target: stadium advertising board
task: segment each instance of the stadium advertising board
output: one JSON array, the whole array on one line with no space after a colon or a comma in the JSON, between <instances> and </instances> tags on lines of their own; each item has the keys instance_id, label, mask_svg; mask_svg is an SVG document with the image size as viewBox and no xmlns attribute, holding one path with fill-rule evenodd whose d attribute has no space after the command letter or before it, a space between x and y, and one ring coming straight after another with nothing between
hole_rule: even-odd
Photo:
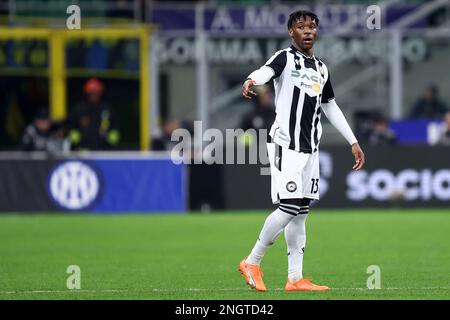
<instances>
[{"instance_id":1,"label":"stadium advertising board","mask_svg":"<svg viewBox=\"0 0 450 320\"><path fill-rule=\"evenodd\" d=\"M321 151L321 161L320 165L321 175L320 188L321 200L315 204L318 208L387 207L448 207L450 199L450 149L445 147L398 146L394 148L386 147L363 147L366 153L367 161L365 168L359 171L352 171L353 158L348 147L324 147ZM270 193L270 176L261 175L260 165L223 165L221 178L224 182L223 202L226 209L242 209L271 208ZM197 197L195 203L202 203ZM207 198L203 203L207 203Z\"/></svg>"},{"instance_id":2,"label":"stadium advertising board","mask_svg":"<svg viewBox=\"0 0 450 320\"><path fill-rule=\"evenodd\" d=\"M314 6L302 5L279 5L270 6L225 6L198 8L197 10L202 10L200 15L195 8L187 6L183 8L163 5L156 5L149 14L152 23L158 24L163 32L168 31L195 31L198 23L203 22L203 29L211 33L239 34L243 33L260 34L284 34L286 30L286 24L290 13L299 9L310 9L321 17L320 28L325 31L332 31L342 28L349 31L362 30L366 27L367 5L318 5ZM404 4L388 8L384 24L390 26L418 7L414 4ZM426 26L426 18L407 26L411 28Z\"/></svg>"},{"instance_id":3,"label":"stadium advertising board","mask_svg":"<svg viewBox=\"0 0 450 320\"><path fill-rule=\"evenodd\" d=\"M3 195L0 201L0 212L55 211L86 211L99 213L154 212L185 212L185 174L183 165L176 165L169 159L154 159L150 160L134 159L69 159L65 160L0 160L0 176L2 183L0 190Z\"/></svg>"},{"instance_id":4,"label":"stadium advertising board","mask_svg":"<svg viewBox=\"0 0 450 320\"><path fill-rule=\"evenodd\" d=\"M280 37L270 37L256 38L252 36L236 38L209 38L206 44L206 56L209 63L213 65L228 64L232 65L239 64L243 65L264 63L279 48L289 47L292 41L284 36ZM316 45L316 51L320 57L325 57L328 63L335 64L346 62L355 62L365 65L369 65L376 61L388 61L389 57L385 53L389 48L389 42L387 38L380 37L376 39L368 37L358 37L353 35L352 37L343 36L335 37L323 37ZM196 41L193 37L185 36L170 37L160 36L159 41L155 44L159 62L163 64L180 65L194 63L196 59ZM429 51L426 40L418 36L405 37L402 43L402 53L405 63L417 63L425 60Z\"/></svg>"},{"instance_id":5,"label":"stadium advertising board","mask_svg":"<svg viewBox=\"0 0 450 320\"><path fill-rule=\"evenodd\" d=\"M450 149L443 147L398 147L393 148L366 148L367 162L365 169L358 171L351 171L349 163L351 157L345 148L335 148L327 150L333 160L332 175L328 183L330 188L323 198L321 205L329 207L334 206L344 207L351 206L369 207L383 206L387 207L394 206L414 207L419 206L447 207L450 200L450 168L449 164L450 154Z\"/></svg>"},{"instance_id":6,"label":"stadium advertising board","mask_svg":"<svg viewBox=\"0 0 450 320\"><path fill-rule=\"evenodd\" d=\"M162 160L96 159L68 159L64 160L0 160L0 177L3 182L1 186L0 212L61 211L75 212L82 211L102 213L113 212L181 212L186 210L186 196L189 196L189 210L229 209L267 209L273 206L270 200L270 176L262 173L260 164L193 164L189 166L189 180L185 179L185 166L175 164L169 159ZM314 205L320 208L409 207L448 207L450 199L450 149L445 147L405 146L392 148L386 147L365 147L367 165L362 171L352 171L353 158L348 147L322 147L320 167L321 172L320 185L321 200Z\"/></svg>"}]
</instances>

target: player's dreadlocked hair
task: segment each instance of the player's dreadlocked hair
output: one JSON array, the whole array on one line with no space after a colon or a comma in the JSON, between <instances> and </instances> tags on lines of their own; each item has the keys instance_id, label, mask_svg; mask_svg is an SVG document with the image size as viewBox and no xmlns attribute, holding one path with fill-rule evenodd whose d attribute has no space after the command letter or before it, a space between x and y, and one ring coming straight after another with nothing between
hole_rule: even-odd
<instances>
[{"instance_id":1,"label":"player's dreadlocked hair","mask_svg":"<svg viewBox=\"0 0 450 320\"><path fill-rule=\"evenodd\" d=\"M318 16L314 13L309 11L303 10L298 10L300 11L296 11L290 14L289 17L287 25L288 29L290 29L295 21L301 18L302 16L305 20L308 15L312 20L314 20L317 26L319 26L319 20Z\"/></svg>"}]
</instances>

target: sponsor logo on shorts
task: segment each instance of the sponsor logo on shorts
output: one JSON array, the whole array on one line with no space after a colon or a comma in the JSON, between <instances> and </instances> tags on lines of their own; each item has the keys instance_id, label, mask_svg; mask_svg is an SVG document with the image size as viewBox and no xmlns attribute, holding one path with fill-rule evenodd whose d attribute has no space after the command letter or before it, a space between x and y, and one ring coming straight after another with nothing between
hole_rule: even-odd
<instances>
[{"instance_id":1,"label":"sponsor logo on shorts","mask_svg":"<svg viewBox=\"0 0 450 320\"><path fill-rule=\"evenodd\" d=\"M291 181L287 183L286 186L287 191L291 192L295 192L297 190L297 186L295 182Z\"/></svg>"}]
</instances>

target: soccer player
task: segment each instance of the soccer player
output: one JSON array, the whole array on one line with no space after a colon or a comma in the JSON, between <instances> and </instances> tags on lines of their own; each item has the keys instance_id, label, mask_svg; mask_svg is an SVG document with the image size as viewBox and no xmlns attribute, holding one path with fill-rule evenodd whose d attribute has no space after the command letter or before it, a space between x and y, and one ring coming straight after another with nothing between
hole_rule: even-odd
<instances>
[{"instance_id":1,"label":"soccer player","mask_svg":"<svg viewBox=\"0 0 450 320\"><path fill-rule=\"evenodd\" d=\"M343 135L350 145L355 159L354 170L360 170L365 162L365 156L343 114L336 103L328 69L323 61L313 55L313 46L317 38L319 19L314 13L307 11L297 11L290 14L288 21L288 33L292 40L291 47L276 52L265 65L251 73L243 84L242 93L245 98L250 99L256 94L251 88L274 80L276 113L276 118L271 128L267 145L271 171L272 202L279 207L267 217L258 239L249 256L240 262L239 269L250 286L258 291L267 291L259 265L266 252L283 230L287 244L288 266L288 279L285 287L285 291L320 291L329 290L327 286L317 285L302 277L303 257L306 241L305 224L311 199L319 199L319 143L322 132L320 120L322 111L338 131Z\"/></svg>"}]
</instances>

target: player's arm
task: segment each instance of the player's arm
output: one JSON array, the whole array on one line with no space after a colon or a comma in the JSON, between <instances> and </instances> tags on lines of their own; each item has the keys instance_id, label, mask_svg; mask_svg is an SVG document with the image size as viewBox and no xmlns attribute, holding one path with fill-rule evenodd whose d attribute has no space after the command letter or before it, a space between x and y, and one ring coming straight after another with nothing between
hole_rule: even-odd
<instances>
[{"instance_id":1,"label":"player's arm","mask_svg":"<svg viewBox=\"0 0 450 320\"><path fill-rule=\"evenodd\" d=\"M332 125L339 131L352 147L352 153L355 158L355 163L352 169L359 170L364 166L365 162L365 156L356 138L345 117L341 110L333 98L327 103L322 103L322 109Z\"/></svg>"},{"instance_id":2,"label":"player's arm","mask_svg":"<svg viewBox=\"0 0 450 320\"><path fill-rule=\"evenodd\" d=\"M277 53L268 60L265 65L254 71L248 76L244 83L242 87L242 95L248 99L252 99L252 95L256 96L255 92L250 89L254 86L261 85L265 84L271 80L279 77L282 73L285 67L287 59L286 55L286 51L282 51Z\"/></svg>"},{"instance_id":3,"label":"player's arm","mask_svg":"<svg viewBox=\"0 0 450 320\"><path fill-rule=\"evenodd\" d=\"M321 103L322 109L332 125L339 131L352 147L352 153L355 158L355 163L353 166L353 170L359 170L364 166L365 162L365 156L357 140L344 115L339 107L335 101L334 93L331 84L330 76L328 79L325 85L323 90Z\"/></svg>"}]
</instances>

